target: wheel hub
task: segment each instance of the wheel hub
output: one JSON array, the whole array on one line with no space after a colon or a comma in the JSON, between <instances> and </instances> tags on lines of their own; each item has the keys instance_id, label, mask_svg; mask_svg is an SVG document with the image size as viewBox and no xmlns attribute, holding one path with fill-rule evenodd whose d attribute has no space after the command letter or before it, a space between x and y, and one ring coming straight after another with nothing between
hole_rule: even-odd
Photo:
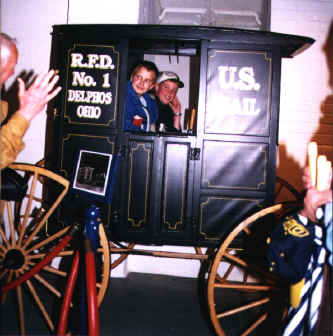
<instances>
[{"instance_id":1,"label":"wheel hub","mask_svg":"<svg viewBox=\"0 0 333 336\"><path fill-rule=\"evenodd\" d=\"M14 249L10 249L6 254L3 264L5 268L14 270L18 269L22 267L24 263L24 256L20 250Z\"/></svg>"}]
</instances>

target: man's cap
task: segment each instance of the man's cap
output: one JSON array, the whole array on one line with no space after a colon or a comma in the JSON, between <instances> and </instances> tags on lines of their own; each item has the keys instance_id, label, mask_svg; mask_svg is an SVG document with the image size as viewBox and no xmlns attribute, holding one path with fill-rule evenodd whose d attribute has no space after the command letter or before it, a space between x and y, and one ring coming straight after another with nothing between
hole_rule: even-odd
<instances>
[{"instance_id":1,"label":"man's cap","mask_svg":"<svg viewBox=\"0 0 333 336\"><path fill-rule=\"evenodd\" d=\"M167 80L169 80L178 83L180 89L184 87L184 83L180 80L178 75L176 73L169 71L165 71L160 73L157 79L157 83L159 84Z\"/></svg>"}]
</instances>

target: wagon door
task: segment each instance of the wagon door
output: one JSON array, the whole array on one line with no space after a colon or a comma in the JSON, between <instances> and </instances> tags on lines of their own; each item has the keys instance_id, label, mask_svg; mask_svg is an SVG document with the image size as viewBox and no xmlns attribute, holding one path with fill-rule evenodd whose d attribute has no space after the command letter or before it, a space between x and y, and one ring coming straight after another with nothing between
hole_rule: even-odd
<instances>
[{"instance_id":1,"label":"wagon door","mask_svg":"<svg viewBox=\"0 0 333 336\"><path fill-rule=\"evenodd\" d=\"M257 210L264 204L272 203L273 186L271 182L275 180L275 173L278 103L272 103L272 94L279 98L279 85L272 86L272 79L275 72L277 84L279 80L277 69L271 52L267 50L256 50L235 44L231 46L221 43L203 42L201 56L201 67L200 92L197 131L197 151L201 153L196 162L193 199L193 214L197 228L197 240L199 244L215 244L238 222L246 216Z\"/></svg>"},{"instance_id":2,"label":"wagon door","mask_svg":"<svg viewBox=\"0 0 333 336\"><path fill-rule=\"evenodd\" d=\"M187 133L183 129L183 132L137 132L123 131L124 147L119 180L121 184L116 202L112 204L113 209L112 224L112 237L117 240L132 241L148 244L165 244L192 245L194 234L192 223L192 211L194 168L195 163L193 156L195 145L195 136ZM156 56L153 60L169 57L171 53L181 57L186 57L188 62L193 59L198 60L200 51L198 41L183 41L177 44L174 39L152 39L136 37L129 43L129 57L139 59Z\"/></svg>"},{"instance_id":3,"label":"wagon door","mask_svg":"<svg viewBox=\"0 0 333 336\"><path fill-rule=\"evenodd\" d=\"M193 163L190 159L191 149L191 139L185 136L170 136L172 135L151 136L136 134L129 135L126 158L122 162L121 176L122 188L122 206L118 222L112 221L112 234L119 239L125 236L127 240L145 243L164 244L170 243L175 244L187 244L192 243L193 233L190 220L192 207L193 169Z\"/></svg>"}]
</instances>

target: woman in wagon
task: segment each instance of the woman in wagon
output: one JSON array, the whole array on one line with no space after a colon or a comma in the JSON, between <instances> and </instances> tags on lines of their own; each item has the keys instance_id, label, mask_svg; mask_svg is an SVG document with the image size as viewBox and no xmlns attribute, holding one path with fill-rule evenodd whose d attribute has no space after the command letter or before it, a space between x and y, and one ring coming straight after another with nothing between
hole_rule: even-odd
<instances>
[{"instance_id":1,"label":"woman in wagon","mask_svg":"<svg viewBox=\"0 0 333 336\"><path fill-rule=\"evenodd\" d=\"M155 64L149 61L141 61L134 67L127 85L124 129L124 131L140 131L147 132L154 131L154 125L158 117L158 110L156 102L153 100L147 92L151 90L154 86L158 75L158 70Z\"/></svg>"}]
</instances>

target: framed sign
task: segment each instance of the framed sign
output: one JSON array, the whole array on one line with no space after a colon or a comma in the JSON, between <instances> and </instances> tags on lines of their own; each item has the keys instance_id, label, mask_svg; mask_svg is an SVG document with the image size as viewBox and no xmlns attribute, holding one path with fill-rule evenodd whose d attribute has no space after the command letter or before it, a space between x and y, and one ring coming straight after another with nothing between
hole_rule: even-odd
<instances>
[{"instance_id":1,"label":"framed sign","mask_svg":"<svg viewBox=\"0 0 333 336\"><path fill-rule=\"evenodd\" d=\"M109 126L115 121L116 117L119 63L119 54L113 46L87 45L77 44L68 51L67 70L67 78L65 99L65 111L64 115L70 124L75 124L101 126Z\"/></svg>"},{"instance_id":2,"label":"framed sign","mask_svg":"<svg viewBox=\"0 0 333 336\"><path fill-rule=\"evenodd\" d=\"M105 203L111 203L113 188L115 182L118 164L117 155L113 155L109 153L96 152L82 149L78 153L71 185L71 192L77 193L87 199L101 201Z\"/></svg>"},{"instance_id":3,"label":"framed sign","mask_svg":"<svg viewBox=\"0 0 333 336\"><path fill-rule=\"evenodd\" d=\"M238 51L210 49L208 56L207 87L205 129L205 133L250 135L265 136L269 136L269 128L271 101L272 59L268 52L260 51Z\"/></svg>"}]
</instances>

